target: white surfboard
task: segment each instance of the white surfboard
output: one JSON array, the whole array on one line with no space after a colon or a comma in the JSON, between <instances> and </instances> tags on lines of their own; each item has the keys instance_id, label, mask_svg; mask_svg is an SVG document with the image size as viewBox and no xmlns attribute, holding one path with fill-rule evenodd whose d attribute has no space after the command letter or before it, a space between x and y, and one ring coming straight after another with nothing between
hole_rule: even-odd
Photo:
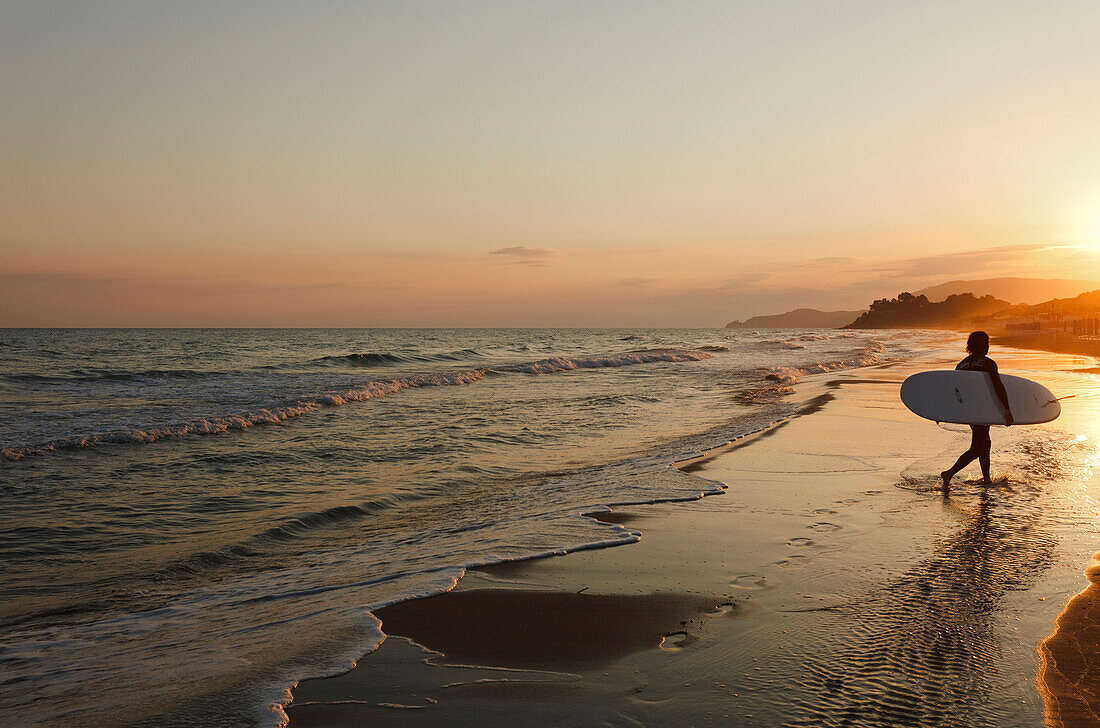
<instances>
[{"instance_id":1,"label":"white surfboard","mask_svg":"<svg viewBox=\"0 0 1100 728\"><path fill-rule=\"evenodd\" d=\"M1006 425L1002 405L993 387L990 374L980 371L923 371L908 377L901 386L901 399L910 410L921 417L938 422L983 425ZM1019 425L1045 423L1058 418L1061 410L1059 402L1047 388L1030 380L1010 375L1001 374L1015 423Z\"/></svg>"}]
</instances>

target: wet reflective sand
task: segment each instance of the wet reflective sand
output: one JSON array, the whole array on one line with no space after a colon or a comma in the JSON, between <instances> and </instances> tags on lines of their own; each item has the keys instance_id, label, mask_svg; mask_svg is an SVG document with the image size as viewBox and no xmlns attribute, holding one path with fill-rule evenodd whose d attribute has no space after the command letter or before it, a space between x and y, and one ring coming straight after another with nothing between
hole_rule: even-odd
<instances>
[{"instance_id":1,"label":"wet reflective sand","mask_svg":"<svg viewBox=\"0 0 1100 728\"><path fill-rule=\"evenodd\" d=\"M1058 728L1074 728L1100 725L1100 552L1093 557L1096 562L1085 572L1089 582L1088 587L1069 601L1057 619L1055 632L1039 645L1040 665L1038 681L1046 706L1046 725Z\"/></svg>"}]
</instances>

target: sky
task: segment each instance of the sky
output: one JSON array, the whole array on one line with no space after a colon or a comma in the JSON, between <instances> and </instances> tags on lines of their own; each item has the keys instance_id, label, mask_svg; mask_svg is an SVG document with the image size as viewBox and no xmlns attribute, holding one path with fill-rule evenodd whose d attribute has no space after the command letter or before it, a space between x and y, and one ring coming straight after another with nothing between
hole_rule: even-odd
<instances>
[{"instance_id":1,"label":"sky","mask_svg":"<svg viewBox=\"0 0 1100 728\"><path fill-rule=\"evenodd\" d=\"M861 309L874 299L954 279L1014 276L1100 279L1100 58L1095 41L1100 2L691 1L659 2L350 2L71 2L0 0L0 326L709 326L797 307Z\"/></svg>"}]
</instances>

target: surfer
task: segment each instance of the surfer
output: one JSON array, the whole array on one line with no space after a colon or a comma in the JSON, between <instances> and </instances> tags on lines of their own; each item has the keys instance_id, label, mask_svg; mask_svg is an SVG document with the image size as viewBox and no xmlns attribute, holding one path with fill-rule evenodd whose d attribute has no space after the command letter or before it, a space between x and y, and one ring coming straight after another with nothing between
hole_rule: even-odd
<instances>
[{"instance_id":1,"label":"surfer","mask_svg":"<svg viewBox=\"0 0 1100 728\"><path fill-rule=\"evenodd\" d=\"M975 331L969 335L966 346L968 355L956 366L956 370L987 372L991 378L994 389L1004 408L1006 425L1012 425L1014 421L1010 408L1007 395L999 374L996 363L987 356L989 347L989 335L983 331ZM954 465L941 473L942 489L946 493L950 488L950 482L955 475L975 459L978 459L983 477L983 484L987 485L991 483L990 470L990 459L991 443L989 425L970 425L972 432L970 448L960 456Z\"/></svg>"}]
</instances>

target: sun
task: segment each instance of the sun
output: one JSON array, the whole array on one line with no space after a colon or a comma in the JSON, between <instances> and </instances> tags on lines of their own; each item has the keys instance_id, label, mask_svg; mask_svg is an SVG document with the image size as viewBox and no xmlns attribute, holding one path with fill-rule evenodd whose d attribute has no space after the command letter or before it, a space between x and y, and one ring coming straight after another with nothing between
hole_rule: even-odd
<instances>
[{"instance_id":1,"label":"sun","mask_svg":"<svg viewBox=\"0 0 1100 728\"><path fill-rule=\"evenodd\" d=\"M1070 219L1070 228L1073 237L1068 241L1071 245L1090 248L1100 251L1100 200L1095 200L1086 205L1081 205Z\"/></svg>"},{"instance_id":2,"label":"sun","mask_svg":"<svg viewBox=\"0 0 1100 728\"><path fill-rule=\"evenodd\" d=\"M1082 216L1081 223L1082 241L1084 244L1094 248L1100 249L1100 201L1086 208Z\"/></svg>"}]
</instances>

